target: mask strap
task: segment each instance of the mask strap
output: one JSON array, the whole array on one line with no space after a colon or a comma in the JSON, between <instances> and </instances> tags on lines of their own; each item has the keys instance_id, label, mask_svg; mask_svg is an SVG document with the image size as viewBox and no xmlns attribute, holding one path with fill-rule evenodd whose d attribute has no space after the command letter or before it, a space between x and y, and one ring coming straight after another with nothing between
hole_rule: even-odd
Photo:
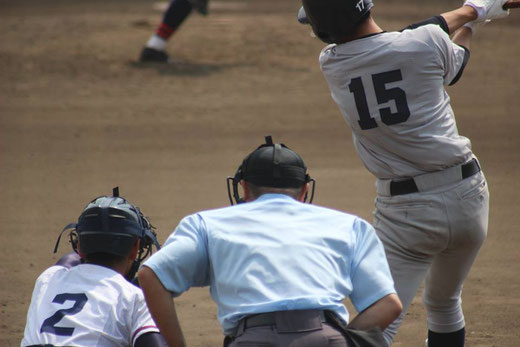
<instances>
[{"instance_id":1,"label":"mask strap","mask_svg":"<svg viewBox=\"0 0 520 347\"><path fill-rule=\"evenodd\" d=\"M61 237L64 232L71 229L76 229L77 225L76 223L71 223L67 225L66 225L62 231L61 231L59 235L56 243L55 246L53 253L57 253L58 248Z\"/></svg>"}]
</instances>

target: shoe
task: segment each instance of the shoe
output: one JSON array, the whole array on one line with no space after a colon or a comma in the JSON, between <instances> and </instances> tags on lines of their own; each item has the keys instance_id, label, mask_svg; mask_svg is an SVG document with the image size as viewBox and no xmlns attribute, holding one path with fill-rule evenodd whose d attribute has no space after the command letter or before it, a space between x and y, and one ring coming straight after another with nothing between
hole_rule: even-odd
<instances>
[{"instance_id":1,"label":"shoe","mask_svg":"<svg viewBox=\"0 0 520 347\"><path fill-rule=\"evenodd\" d=\"M203 15L207 15L208 13L208 0L190 0L191 5L201 14Z\"/></svg>"},{"instance_id":2,"label":"shoe","mask_svg":"<svg viewBox=\"0 0 520 347\"><path fill-rule=\"evenodd\" d=\"M169 61L169 57L168 54L164 51L162 51L147 47L144 47L141 53L139 60L141 62L167 63Z\"/></svg>"}]
</instances>

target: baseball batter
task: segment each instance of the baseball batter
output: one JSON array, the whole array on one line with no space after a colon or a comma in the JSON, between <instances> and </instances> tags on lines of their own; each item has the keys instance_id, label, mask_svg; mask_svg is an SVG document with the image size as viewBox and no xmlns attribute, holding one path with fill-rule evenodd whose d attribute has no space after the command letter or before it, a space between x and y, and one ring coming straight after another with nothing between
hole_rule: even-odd
<instances>
[{"instance_id":1,"label":"baseball batter","mask_svg":"<svg viewBox=\"0 0 520 347\"><path fill-rule=\"evenodd\" d=\"M152 346L166 346L147 308L141 289L129 282L124 276L133 277L140 263L151 250L152 244L159 245L149 223L139 210L122 197L98 197L88 205L79 218L78 223L68 225L63 231L71 231L71 240L74 250L80 254L83 260L79 262L69 255L62 258L57 264L44 271L39 277L36 282L27 316L25 331L21 346L133 346L137 347Z\"/></svg>"},{"instance_id":2,"label":"baseball batter","mask_svg":"<svg viewBox=\"0 0 520 347\"><path fill-rule=\"evenodd\" d=\"M331 91L332 97L352 131L355 148L365 166L376 178L377 195L374 226L384 245L398 294L404 306L402 315L385 330L385 338L390 345L421 282L426 281L422 299L427 311L429 347L463 346L465 339L465 322L461 306L462 285L486 236L488 224L489 196L487 185L479 161L471 149L470 140L458 133L453 111L445 87L458 82L469 59L469 44L477 23L505 16L509 13L501 8L505 0L469 0L460 8L406 28L398 32L387 32L381 29L371 16L372 0L303 0L298 20L310 23L316 36L331 45L324 48L319 58L322 71Z\"/></svg>"}]
</instances>

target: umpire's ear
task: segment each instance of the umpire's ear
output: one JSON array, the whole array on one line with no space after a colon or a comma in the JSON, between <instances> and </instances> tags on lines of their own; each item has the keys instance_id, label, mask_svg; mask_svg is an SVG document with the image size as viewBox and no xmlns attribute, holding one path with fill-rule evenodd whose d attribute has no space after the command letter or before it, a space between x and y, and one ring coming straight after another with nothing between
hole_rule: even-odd
<instances>
[{"instance_id":1,"label":"umpire's ear","mask_svg":"<svg viewBox=\"0 0 520 347\"><path fill-rule=\"evenodd\" d=\"M303 202L304 202L307 194L309 190L310 185L309 183L305 183L302 187L297 199L298 201Z\"/></svg>"},{"instance_id":2,"label":"umpire's ear","mask_svg":"<svg viewBox=\"0 0 520 347\"><path fill-rule=\"evenodd\" d=\"M255 200L256 199L255 195L254 197L247 181L243 180L241 180L240 183L241 186L243 191L243 200L247 202Z\"/></svg>"}]
</instances>

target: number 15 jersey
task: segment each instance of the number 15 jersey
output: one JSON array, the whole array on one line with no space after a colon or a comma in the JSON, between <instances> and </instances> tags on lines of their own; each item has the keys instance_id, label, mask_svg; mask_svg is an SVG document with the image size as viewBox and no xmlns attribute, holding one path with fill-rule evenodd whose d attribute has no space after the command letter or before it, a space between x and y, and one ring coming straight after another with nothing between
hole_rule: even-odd
<instances>
[{"instance_id":1,"label":"number 15 jersey","mask_svg":"<svg viewBox=\"0 0 520 347\"><path fill-rule=\"evenodd\" d=\"M431 24L398 32L385 32L337 45L330 45L324 48L320 55L320 65L334 100L338 105L345 120L350 125L356 150L367 169L378 178L385 179L414 176L463 163L472 157L471 144L467 138L459 135L448 95L443 86L455 83L462 73L467 57L465 49L453 43L446 32L438 25Z\"/></svg>"},{"instance_id":2,"label":"number 15 jersey","mask_svg":"<svg viewBox=\"0 0 520 347\"><path fill-rule=\"evenodd\" d=\"M138 337L145 333L159 331L152 319L145 302L141 289L128 282L122 275L111 269L102 266L87 264L82 264L69 269L61 266L53 266L44 271L37 279L28 313L24 336L21 346L46 344L64 346L133 346Z\"/></svg>"}]
</instances>

